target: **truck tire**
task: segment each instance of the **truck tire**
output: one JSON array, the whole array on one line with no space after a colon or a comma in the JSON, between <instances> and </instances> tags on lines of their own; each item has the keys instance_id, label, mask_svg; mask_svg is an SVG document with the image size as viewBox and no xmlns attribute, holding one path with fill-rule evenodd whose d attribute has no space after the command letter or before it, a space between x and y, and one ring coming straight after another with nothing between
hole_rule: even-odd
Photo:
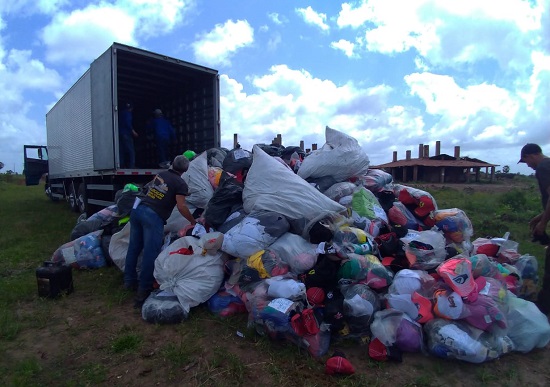
<instances>
[{"instance_id":1,"label":"truck tire","mask_svg":"<svg viewBox=\"0 0 550 387\"><path fill-rule=\"evenodd\" d=\"M88 204L86 188L86 183L83 182L79 184L77 194L77 199L78 211L82 214L86 214L88 210Z\"/></svg>"},{"instance_id":2,"label":"truck tire","mask_svg":"<svg viewBox=\"0 0 550 387\"><path fill-rule=\"evenodd\" d=\"M53 196L51 188L49 184L47 183L46 182L44 189L45 189L45 193L52 202L58 202L59 200L59 198Z\"/></svg>"},{"instance_id":3,"label":"truck tire","mask_svg":"<svg viewBox=\"0 0 550 387\"><path fill-rule=\"evenodd\" d=\"M78 203L76 187L75 189L75 183L73 182L74 183L70 183L68 194L68 199L69 205L72 211L79 213L80 211Z\"/></svg>"}]
</instances>

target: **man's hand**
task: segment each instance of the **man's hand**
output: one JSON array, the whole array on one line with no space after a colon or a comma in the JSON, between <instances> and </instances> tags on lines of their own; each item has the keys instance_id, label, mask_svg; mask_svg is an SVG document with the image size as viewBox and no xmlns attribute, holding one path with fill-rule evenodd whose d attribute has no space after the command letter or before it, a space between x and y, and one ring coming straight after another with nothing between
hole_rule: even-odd
<instances>
[{"instance_id":1,"label":"man's hand","mask_svg":"<svg viewBox=\"0 0 550 387\"><path fill-rule=\"evenodd\" d=\"M532 218L529 222L529 227L532 233L535 233L535 229L540 222L540 221L542 217L542 213ZM543 230L544 232L544 227Z\"/></svg>"},{"instance_id":2,"label":"man's hand","mask_svg":"<svg viewBox=\"0 0 550 387\"><path fill-rule=\"evenodd\" d=\"M138 133L134 130L132 130L132 134L134 138L135 138L139 137Z\"/></svg>"}]
</instances>

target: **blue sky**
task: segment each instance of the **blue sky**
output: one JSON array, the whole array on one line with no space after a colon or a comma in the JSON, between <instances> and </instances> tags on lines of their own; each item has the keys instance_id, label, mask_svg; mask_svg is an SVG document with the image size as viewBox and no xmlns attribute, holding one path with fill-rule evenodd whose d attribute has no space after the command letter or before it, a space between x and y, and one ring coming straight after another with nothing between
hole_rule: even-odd
<instances>
[{"instance_id":1,"label":"blue sky","mask_svg":"<svg viewBox=\"0 0 550 387\"><path fill-rule=\"evenodd\" d=\"M68 0L19 0L0 4L0 159L5 165L4 170L23 171L23 144L46 144L45 115L58 99L113 42L131 45L216 69L220 72L222 146L232 148L233 133L238 133L240 142L248 150L256 143L268 143L278 134L282 134L283 145L323 144L325 125L344 132L358 140L374 165L389 162L395 150L402 159L408 149L417 158L419 144L429 144L432 156L436 141L441 141L441 152L453 155L455 146L461 146L461 154L512 168L511 172L532 173L525 165L517 165L521 146L528 142L538 143L550 156L550 0L380 0L339 2L335 1L165 0L72 1Z\"/></svg>"}]
</instances>

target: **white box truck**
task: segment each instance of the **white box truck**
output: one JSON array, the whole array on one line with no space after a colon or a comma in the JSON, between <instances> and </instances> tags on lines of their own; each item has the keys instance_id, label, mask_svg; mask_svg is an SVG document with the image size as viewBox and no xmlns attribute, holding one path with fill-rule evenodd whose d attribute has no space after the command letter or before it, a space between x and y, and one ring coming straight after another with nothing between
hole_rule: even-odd
<instances>
[{"instance_id":1,"label":"white box truck","mask_svg":"<svg viewBox=\"0 0 550 387\"><path fill-rule=\"evenodd\" d=\"M46 192L52 200L67 200L74 211L92 213L114 203L115 193L128 183L145 184L160 170L154 136L148 125L155 109L160 109L176 130L176 139L170 144L169 153L172 158L188 149L198 153L220 146L219 79L217 70L118 43L114 44L95 60L80 78L59 100L46 115L47 146L25 146L25 174L28 185L38 184L41 175L46 172ZM120 168L118 125L118 112L127 102L133 105L133 125L139 136L135 139L136 167L132 169Z\"/></svg>"}]
</instances>

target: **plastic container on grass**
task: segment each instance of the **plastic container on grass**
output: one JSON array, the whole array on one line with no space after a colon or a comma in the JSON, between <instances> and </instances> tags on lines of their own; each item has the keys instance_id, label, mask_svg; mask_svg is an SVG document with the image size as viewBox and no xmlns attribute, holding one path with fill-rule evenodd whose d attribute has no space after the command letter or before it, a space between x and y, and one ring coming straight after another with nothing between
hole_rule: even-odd
<instances>
[{"instance_id":1,"label":"plastic container on grass","mask_svg":"<svg viewBox=\"0 0 550 387\"><path fill-rule=\"evenodd\" d=\"M60 262L44 261L43 266L36 269L36 274L38 289L38 295L41 297L55 298L63 294L71 294L74 290L71 266L64 265Z\"/></svg>"}]
</instances>

